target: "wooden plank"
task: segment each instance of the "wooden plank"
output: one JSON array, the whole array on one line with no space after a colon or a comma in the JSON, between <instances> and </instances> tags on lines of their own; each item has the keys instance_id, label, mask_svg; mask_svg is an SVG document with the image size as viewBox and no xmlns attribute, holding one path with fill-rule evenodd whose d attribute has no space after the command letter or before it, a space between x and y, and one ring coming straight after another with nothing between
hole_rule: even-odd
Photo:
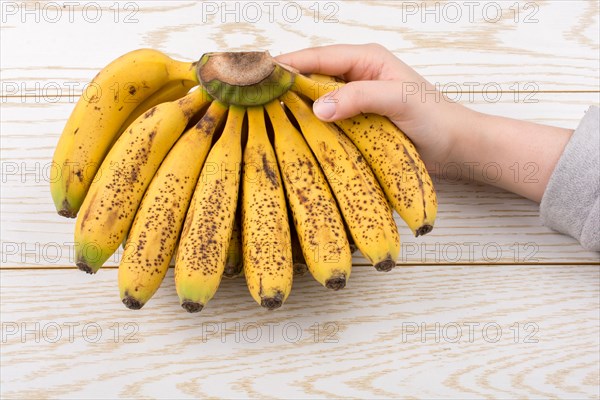
<instances>
[{"instance_id":1,"label":"wooden plank","mask_svg":"<svg viewBox=\"0 0 600 400\"><path fill-rule=\"evenodd\" d=\"M574 239L556 233L540 225L537 204L494 187L475 183L456 181L452 166L440 167L434 180L439 196L439 213L435 230L423 238L414 238L401 220L397 219L404 247L398 262L411 264L458 263L510 263L599 262L599 253L584 251ZM0 267L44 268L73 265L73 237L74 221L58 217L54 210L48 186L51 156L60 132L73 106L67 99L54 103L35 104L31 98L26 103L12 102L3 106L0 129L2 133L2 191L0 195L0 209L2 213L2 225L0 229L2 240ZM503 96L498 103L486 103L480 99L468 105L482 111L574 128L589 105L598 101L593 94L540 94L536 97L537 103L514 103L511 96ZM120 252L105 265L112 266L118 265ZM528 172L521 166L517 179L525 179ZM358 255L353 261L357 264L367 264L366 260ZM514 176L515 171L501 171Z\"/></svg>"},{"instance_id":2,"label":"wooden plank","mask_svg":"<svg viewBox=\"0 0 600 400\"><path fill-rule=\"evenodd\" d=\"M598 1L579 0L567 1L492 1L404 2L403 6L393 0L384 1L270 2L211 2L172 1L100 2L69 4L59 11L56 6L64 2L46 1L30 3L3 2L2 48L1 52L2 96L52 97L58 94L80 93L85 84L106 64L123 53L141 47L156 47L179 59L193 60L208 51L223 51L268 49L274 54L323 44L380 42L430 80L449 90L529 91L532 87L545 91L598 91L599 77ZM32 56L23 57L25 47Z\"/></svg>"},{"instance_id":3,"label":"wooden plank","mask_svg":"<svg viewBox=\"0 0 600 400\"><path fill-rule=\"evenodd\" d=\"M115 270L103 270L93 277L74 271L1 271L2 314L2 398L84 398L101 394L103 398L132 397L323 398L330 397L391 398L451 398L531 397L598 398L600 358L598 305L600 274L598 266L486 266L408 267L382 274L366 268L356 268L347 288L339 292L329 292L307 276L295 280L293 292L283 308L271 313L261 309L250 297L242 279L224 281L214 300L199 314L188 314L179 307L171 272L155 297L140 311L126 310L119 302Z\"/></svg>"}]
</instances>

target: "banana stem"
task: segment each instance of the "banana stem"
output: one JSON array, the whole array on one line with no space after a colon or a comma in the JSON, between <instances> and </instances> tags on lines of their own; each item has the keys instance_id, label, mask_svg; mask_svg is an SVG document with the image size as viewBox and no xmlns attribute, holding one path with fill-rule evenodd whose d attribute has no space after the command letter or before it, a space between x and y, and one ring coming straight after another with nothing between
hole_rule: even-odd
<instances>
[{"instance_id":1,"label":"banana stem","mask_svg":"<svg viewBox=\"0 0 600 400\"><path fill-rule=\"evenodd\" d=\"M174 80L178 79L182 80L195 82L196 84L200 84L197 72L197 66L198 62L186 62L173 60L175 61L170 69L170 75L172 75Z\"/></svg>"},{"instance_id":2,"label":"banana stem","mask_svg":"<svg viewBox=\"0 0 600 400\"><path fill-rule=\"evenodd\" d=\"M236 105L249 107L263 105L279 97L289 90L293 83L296 74L278 63L266 52L242 52L208 53L204 54L198 63L197 72L200 82L210 95L229 105Z\"/></svg>"}]
</instances>

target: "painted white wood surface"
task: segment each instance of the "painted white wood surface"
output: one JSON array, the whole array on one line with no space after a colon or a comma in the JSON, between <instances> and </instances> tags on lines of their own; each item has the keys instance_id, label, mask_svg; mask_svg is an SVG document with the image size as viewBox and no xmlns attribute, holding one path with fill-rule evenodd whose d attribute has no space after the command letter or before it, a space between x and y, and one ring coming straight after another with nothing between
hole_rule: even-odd
<instances>
[{"instance_id":1,"label":"painted white wood surface","mask_svg":"<svg viewBox=\"0 0 600 400\"><path fill-rule=\"evenodd\" d=\"M600 278L598 253L586 252L572 239L540 226L536 204L490 186L452 181L451 171L436 181L441 207L435 230L425 238L413 239L400 222L404 248L400 261L406 264L387 274L374 272L359 256L349 285L343 292L329 293L307 276L296 279L289 301L278 312L265 312L250 299L243 280L224 281L216 297L200 315L188 315L178 306L171 271L155 298L140 312L127 311L118 300L114 259L93 278L71 268L68 259L73 223L54 214L43 172L59 134L82 88L102 66L124 52L141 47L155 47L181 59L196 59L204 51L268 49L274 54L320 44L380 42L413 67L464 103L481 111L574 129L589 105L600 103L599 1L482 1L469 6L464 2L400 2L366 1L276 2L272 14L260 0L261 17L254 21L250 2L199 2L183 1L81 2L69 12L64 2L2 2L0 61L0 117L2 188L0 194L1 228L0 296L1 348L0 391L2 398L226 397L231 398L287 397L292 398L354 397L369 398L425 397L436 398L527 397L600 398L599 325ZM66 7L57 21L55 5ZM294 23L296 6L302 8L302 16ZM97 4L102 11L99 20L93 22ZM463 15L453 23L456 7ZM20 4L35 12L24 15ZM325 22L332 11L337 22ZM455 343L457 324L463 331ZM497 327L503 336L494 342ZM94 344L98 326L103 331ZM498 6L502 17L496 22Z\"/></svg>"},{"instance_id":2,"label":"painted white wood surface","mask_svg":"<svg viewBox=\"0 0 600 400\"><path fill-rule=\"evenodd\" d=\"M411 266L389 273L379 273L367 267L356 267L346 290L330 293L307 276L296 279L291 296L283 308L272 313L259 308L249 296L242 279L224 281L214 300L199 314L189 314L179 307L171 272L155 297L139 312L130 311L120 304L116 287L116 270L103 270L93 277L71 271L2 271L2 318L4 325L2 383L3 398L169 397L284 398L477 398L488 397L511 398L596 398L598 394L598 344L600 320L597 312L600 274L597 266Z\"/></svg>"},{"instance_id":3,"label":"painted white wood surface","mask_svg":"<svg viewBox=\"0 0 600 400\"><path fill-rule=\"evenodd\" d=\"M91 2L68 6L60 13L53 10L60 1L30 1L27 10L34 10L39 3L39 16L27 14L22 8L17 11L7 10L2 29L2 81L16 83L19 89L3 84L1 95L19 95L40 92L68 94L70 87L76 94L106 64L123 53L139 47L157 48L182 59L198 59L203 52L213 51L254 49L267 49L276 54L311 46L338 43L358 43L377 42L387 47L429 79L455 90L456 85L482 90L487 83L493 92L496 83L506 90L522 88L529 82L540 90L563 91L596 91L600 80L598 73L598 16L599 4L596 0L511 1L504 0L427 2L415 1L399 2L395 0L363 1L304 0L293 2L239 1L151 1Z\"/></svg>"}]
</instances>

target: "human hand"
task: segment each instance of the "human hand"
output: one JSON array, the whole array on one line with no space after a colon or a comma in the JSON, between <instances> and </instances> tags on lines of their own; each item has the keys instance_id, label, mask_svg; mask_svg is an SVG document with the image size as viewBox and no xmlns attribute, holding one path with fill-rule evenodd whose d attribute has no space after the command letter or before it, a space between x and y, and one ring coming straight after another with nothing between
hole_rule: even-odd
<instances>
[{"instance_id":1,"label":"human hand","mask_svg":"<svg viewBox=\"0 0 600 400\"><path fill-rule=\"evenodd\" d=\"M475 112L442 96L433 85L383 47L376 44L362 45L336 45L305 49L276 57L279 62L290 65L303 73L318 73L340 77L349 83L317 100L313 106L315 114L322 120L333 121L347 118L361 113L374 113L386 116L402 130L414 143L427 167L435 173L440 171L440 166L452 164L458 167L460 175L464 178L493 184L539 202L554 168L573 130L548 126ZM510 172L514 165L535 165L538 171L535 182L515 182ZM500 167L499 179L491 181L485 177L488 164Z\"/></svg>"},{"instance_id":2,"label":"human hand","mask_svg":"<svg viewBox=\"0 0 600 400\"><path fill-rule=\"evenodd\" d=\"M428 166L452 160L460 129L472 115L470 110L445 98L428 82L414 70L396 57L388 49L376 44L365 45L334 45L306 49L278 56L277 60L298 69L302 73L319 73L343 78L348 84L316 101L313 106L315 114L324 121L334 121L351 117L361 113L374 113L386 116L410 137Z\"/></svg>"}]
</instances>

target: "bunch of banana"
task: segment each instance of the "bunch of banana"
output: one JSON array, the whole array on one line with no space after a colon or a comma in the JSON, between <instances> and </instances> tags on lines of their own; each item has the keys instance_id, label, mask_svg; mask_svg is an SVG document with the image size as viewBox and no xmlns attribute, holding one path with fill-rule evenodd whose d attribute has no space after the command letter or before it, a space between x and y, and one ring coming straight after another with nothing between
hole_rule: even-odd
<instances>
[{"instance_id":1,"label":"bunch of banana","mask_svg":"<svg viewBox=\"0 0 600 400\"><path fill-rule=\"evenodd\" d=\"M274 61L267 52L207 53L196 63L177 62L157 51L143 49L126 54L108 65L91 83L101 93L91 97L84 93L75 108L57 145L54 160L63 174L53 181L51 190L59 215L78 218L75 225L76 263L81 270L94 274L126 239L118 276L121 299L128 308L139 309L156 293L173 259L175 263L175 284L181 306L190 313L202 310L215 294L223 277L243 276L254 300L271 311L283 305L290 294L294 277L308 272L323 286L336 291L345 287L351 274L352 254L358 249L378 271L389 271L395 266L400 250L400 241L392 210L396 210L417 237L432 230L437 208L434 188L424 165L409 138L387 119L377 115L360 115L334 124L322 122L312 114L311 102L344 84L331 77L301 75Z\"/></svg>"}]
</instances>

